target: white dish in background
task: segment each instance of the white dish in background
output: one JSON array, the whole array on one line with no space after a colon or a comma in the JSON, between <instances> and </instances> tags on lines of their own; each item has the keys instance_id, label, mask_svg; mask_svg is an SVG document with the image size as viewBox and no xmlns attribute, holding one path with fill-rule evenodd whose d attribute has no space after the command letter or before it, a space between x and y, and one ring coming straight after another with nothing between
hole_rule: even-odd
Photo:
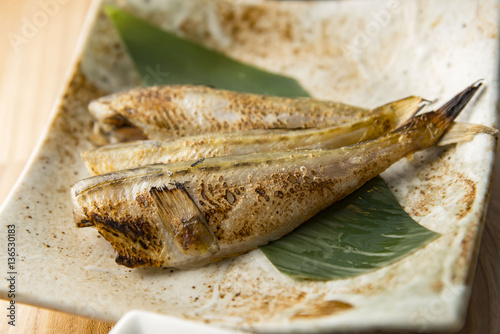
<instances>
[{"instance_id":1,"label":"white dish in background","mask_svg":"<svg viewBox=\"0 0 500 334\"><path fill-rule=\"evenodd\" d=\"M495 140L487 134L448 149L432 149L398 163L383 175L406 210L422 225L443 235L405 259L383 269L351 279L325 282L295 281L279 273L258 250L195 270L129 269L115 264L113 248L93 229L77 229L73 223L69 187L87 174L78 154L92 147L90 139L92 121L85 108L90 100L107 92L125 89L137 85L137 77L105 15L100 15L100 4L96 2L90 11L79 54L65 91L56 105L52 121L22 177L1 208L0 225L16 224L18 282L16 288L16 301L101 319L115 321L131 310L142 310L224 327L269 332L302 332L380 329L401 330L452 330L460 327L464 319L488 196L494 158ZM314 97L372 107L410 95L418 95L443 102L479 78L484 78L487 88L462 114L458 120L497 126L498 1L342 1L299 3L257 1L217 2L202 0L185 1L179 0L164 1L116 0L116 4L132 9L135 14L243 61L297 78ZM0 288L0 297L8 299L5 285Z\"/></svg>"},{"instance_id":2,"label":"white dish in background","mask_svg":"<svg viewBox=\"0 0 500 334\"><path fill-rule=\"evenodd\" d=\"M236 332L181 319L149 312L139 311L130 311L121 318L108 334L165 334L170 333L175 334L179 333L186 334L233 334Z\"/></svg>"}]
</instances>

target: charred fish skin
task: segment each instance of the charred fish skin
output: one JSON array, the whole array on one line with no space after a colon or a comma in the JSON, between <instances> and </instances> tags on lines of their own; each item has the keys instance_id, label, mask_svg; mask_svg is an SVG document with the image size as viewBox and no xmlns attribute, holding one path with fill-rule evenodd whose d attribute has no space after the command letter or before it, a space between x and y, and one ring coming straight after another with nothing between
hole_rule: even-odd
<instances>
[{"instance_id":1,"label":"charred fish skin","mask_svg":"<svg viewBox=\"0 0 500 334\"><path fill-rule=\"evenodd\" d=\"M134 126L142 130L147 138L153 140L162 140L196 134L242 131L253 129L329 127L347 123L367 116L375 112L394 112L400 109L416 109L424 99L414 96L382 106L374 110L356 107L346 104L309 98L286 98L229 91L204 86L182 85L137 88L124 92L112 94L93 101L89 105L89 111L99 122L105 132L111 132L123 127Z\"/></svg>"},{"instance_id":2,"label":"charred fish skin","mask_svg":"<svg viewBox=\"0 0 500 334\"><path fill-rule=\"evenodd\" d=\"M193 160L210 157L297 149L337 148L376 138L399 126L401 119L408 118L416 112L415 108L406 108L391 110L387 109L348 123L326 128L298 129L291 130L279 129L250 130L241 132L213 133L160 141L137 141L108 145L82 153L81 157L87 168L94 175L107 173L123 169L128 169L154 163L169 163L186 160Z\"/></svg>"},{"instance_id":3,"label":"charred fish skin","mask_svg":"<svg viewBox=\"0 0 500 334\"><path fill-rule=\"evenodd\" d=\"M201 265L211 261L242 253L285 235L328 206L346 196L408 154L434 145L482 84L478 83L466 89L437 111L414 117L397 129L378 139L351 146L328 150L324 149L266 153L209 158L197 164L191 161L168 164L159 164L97 176L79 182L72 187L75 220L85 226L94 225L113 246L118 253L117 262L131 267L148 266L161 266L183 268ZM151 195L151 188L176 189L181 186L185 189L193 203L204 216L219 250L207 256L182 253L174 243L166 227L170 222L164 220L158 212L158 203ZM150 243L143 245L144 241L151 239Z\"/></svg>"}]
</instances>

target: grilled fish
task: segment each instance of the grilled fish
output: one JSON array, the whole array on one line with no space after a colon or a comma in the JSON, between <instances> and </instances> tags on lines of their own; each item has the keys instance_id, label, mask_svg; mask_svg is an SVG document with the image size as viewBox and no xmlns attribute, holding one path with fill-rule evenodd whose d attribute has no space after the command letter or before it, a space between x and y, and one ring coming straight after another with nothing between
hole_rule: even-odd
<instances>
[{"instance_id":1,"label":"grilled fish","mask_svg":"<svg viewBox=\"0 0 500 334\"><path fill-rule=\"evenodd\" d=\"M396 129L377 139L350 146L334 149L295 150L209 158L197 164L193 160L168 164L155 164L91 177L74 184L71 192L74 205L74 217L78 227L93 226L111 243L117 253L116 262L129 267L143 266L189 268L245 252L283 236L325 208L349 194L402 158L416 151L425 149L435 144L482 84L476 83L466 89L436 111L415 116Z\"/></svg>"},{"instance_id":2,"label":"grilled fish","mask_svg":"<svg viewBox=\"0 0 500 334\"><path fill-rule=\"evenodd\" d=\"M243 131L252 129L329 127L349 123L375 113L395 113L395 117L406 115L405 110L417 110L424 99L414 96L384 105L373 110L353 106L345 104L308 98L285 98L221 90L203 86L181 85L138 88L106 96L93 101L89 105L89 110L105 134L111 134L121 131L128 131L127 136L115 136L114 141L124 141L129 137L156 140L162 140L206 133ZM130 128L140 130L142 137L136 133L131 134Z\"/></svg>"},{"instance_id":3,"label":"grilled fish","mask_svg":"<svg viewBox=\"0 0 500 334\"><path fill-rule=\"evenodd\" d=\"M169 163L190 160L196 160L195 164L200 163L210 157L247 154L261 152L283 151L293 149L306 149L337 148L376 138L382 135L390 129L390 121L382 123L378 121L381 117L368 117L357 123L322 129L270 130L251 130L243 132L217 133L185 137L171 140L161 141L143 140L106 145L96 149L82 153L81 158L90 173L94 175L103 174L125 169L136 168L144 165L160 163ZM497 130L480 124L475 124L454 122L448 132L438 141L437 146L445 146L451 143L470 141L478 134L485 134L496 135Z\"/></svg>"},{"instance_id":4,"label":"grilled fish","mask_svg":"<svg viewBox=\"0 0 500 334\"><path fill-rule=\"evenodd\" d=\"M82 153L81 157L87 168L92 174L101 174L123 169L138 167L142 165L156 163L168 163L187 160L194 160L217 156L235 155L259 152L284 151L284 150L306 148L310 149L319 148L335 148L354 144L363 141L376 138L399 126L402 119L406 120L419 109L411 103L406 108L406 103L404 108L385 108L370 115L354 121L334 127L290 130L282 129L266 129L224 133L211 133L161 141L137 141L107 145L100 148Z\"/></svg>"}]
</instances>

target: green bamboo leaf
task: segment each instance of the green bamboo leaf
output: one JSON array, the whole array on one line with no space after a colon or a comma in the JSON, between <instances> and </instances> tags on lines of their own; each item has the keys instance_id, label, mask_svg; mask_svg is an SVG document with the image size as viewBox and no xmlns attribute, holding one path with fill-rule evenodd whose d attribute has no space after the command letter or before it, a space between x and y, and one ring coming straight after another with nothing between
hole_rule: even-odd
<instances>
[{"instance_id":1,"label":"green bamboo leaf","mask_svg":"<svg viewBox=\"0 0 500 334\"><path fill-rule=\"evenodd\" d=\"M381 268L410 254L439 236L415 222L402 208L383 179L377 177L348 197L322 212L285 237L261 248L270 261L282 272L296 278L317 280L342 279L358 275ZM252 66L243 64L218 53L164 31L122 10L109 6L106 11L117 29L145 85L152 84L204 84L219 88L261 94L291 97L309 96L307 92L293 79L263 71Z\"/></svg>"},{"instance_id":2,"label":"green bamboo leaf","mask_svg":"<svg viewBox=\"0 0 500 334\"><path fill-rule=\"evenodd\" d=\"M295 79L272 73L259 69L251 65L244 64L219 53L165 31L122 10L114 7L107 7L106 12L116 27L142 79L144 85L193 84L202 84L224 89L236 91L287 97L310 96Z\"/></svg>"},{"instance_id":3,"label":"green bamboo leaf","mask_svg":"<svg viewBox=\"0 0 500 334\"><path fill-rule=\"evenodd\" d=\"M383 179L377 176L354 193L320 213L285 237L261 248L265 255L280 271L296 278L319 280L341 279L355 276L384 267L410 254L440 235L416 223L402 208Z\"/></svg>"}]
</instances>

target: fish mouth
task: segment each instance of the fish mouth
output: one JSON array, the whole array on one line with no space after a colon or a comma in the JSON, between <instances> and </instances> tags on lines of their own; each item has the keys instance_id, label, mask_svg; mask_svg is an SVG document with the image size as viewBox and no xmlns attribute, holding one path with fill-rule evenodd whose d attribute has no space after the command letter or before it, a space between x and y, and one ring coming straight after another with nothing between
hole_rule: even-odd
<instances>
[{"instance_id":1,"label":"fish mouth","mask_svg":"<svg viewBox=\"0 0 500 334\"><path fill-rule=\"evenodd\" d=\"M141 130L134 125L124 116L114 110L113 106L111 105L115 95L110 95L108 96L104 96L98 99L91 101L88 106L88 109L91 115L98 121L98 125L104 133L110 133L116 131L133 131L134 136L145 137ZM134 133L138 132L139 134Z\"/></svg>"}]
</instances>

